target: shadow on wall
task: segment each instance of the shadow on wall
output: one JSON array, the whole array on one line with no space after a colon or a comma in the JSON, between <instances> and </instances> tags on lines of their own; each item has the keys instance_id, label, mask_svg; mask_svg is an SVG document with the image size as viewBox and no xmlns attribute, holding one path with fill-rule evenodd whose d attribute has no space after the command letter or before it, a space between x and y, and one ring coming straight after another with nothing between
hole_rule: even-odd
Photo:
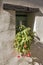
<instances>
[{"instance_id":1,"label":"shadow on wall","mask_svg":"<svg viewBox=\"0 0 43 65\"><path fill-rule=\"evenodd\" d=\"M27 19L28 22L27 23L28 26L32 28L33 31L34 20L35 18L35 13L29 13Z\"/></svg>"}]
</instances>

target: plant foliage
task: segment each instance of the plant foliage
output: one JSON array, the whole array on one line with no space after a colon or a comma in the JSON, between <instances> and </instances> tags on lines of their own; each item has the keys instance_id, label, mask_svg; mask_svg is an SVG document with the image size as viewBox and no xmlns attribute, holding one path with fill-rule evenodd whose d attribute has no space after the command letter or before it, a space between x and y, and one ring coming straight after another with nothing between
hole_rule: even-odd
<instances>
[{"instance_id":1,"label":"plant foliage","mask_svg":"<svg viewBox=\"0 0 43 65\"><path fill-rule=\"evenodd\" d=\"M19 28L19 31L16 35L14 43L14 47L21 53L24 53L25 54L26 52L27 54L30 49L30 47L34 38L34 34L29 26L28 28L23 25L22 24Z\"/></svg>"}]
</instances>

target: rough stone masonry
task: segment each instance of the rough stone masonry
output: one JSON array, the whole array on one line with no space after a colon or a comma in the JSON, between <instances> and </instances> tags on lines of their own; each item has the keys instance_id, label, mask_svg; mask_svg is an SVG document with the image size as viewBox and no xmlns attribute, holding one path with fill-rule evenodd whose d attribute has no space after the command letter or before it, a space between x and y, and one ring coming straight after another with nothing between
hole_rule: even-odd
<instances>
[{"instance_id":1,"label":"rough stone masonry","mask_svg":"<svg viewBox=\"0 0 43 65\"><path fill-rule=\"evenodd\" d=\"M10 58L12 51L13 53L13 40L15 36L15 22L14 24L15 20L14 18L11 22L11 16L9 12L3 11L0 13L0 65L4 65L4 64L7 60L11 58L11 56ZM14 23L13 21L14 19ZM13 23L12 24L12 22L13 22Z\"/></svg>"}]
</instances>

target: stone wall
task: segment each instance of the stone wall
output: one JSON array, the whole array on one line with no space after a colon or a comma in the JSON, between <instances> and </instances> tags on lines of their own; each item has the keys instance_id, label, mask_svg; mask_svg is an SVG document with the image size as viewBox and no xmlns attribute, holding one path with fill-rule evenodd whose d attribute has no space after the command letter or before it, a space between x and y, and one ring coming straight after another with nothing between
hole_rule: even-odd
<instances>
[{"instance_id":1,"label":"stone wall","mask_svg":"<svg viewBox=\"0 0 43 65\"><path fill-rule=\"evenodd\" d=\"M2 13L0 13L0 65L4 65L7 62L8 59L10 59L12 55L12 52L13 52L13 41L15 37L15 11L14 11L13 15L6 11L2 11ZM14 15L14 16L13 16Z\"/></svg>"},{"instance_id":2,"label":"stone wall","mask_svg":"<svg viewBox=\"0 0 43 65\"><path fill-rule=\"evenodd\" d=\"M24 6L29 7L35 8L39 8L42 13L43 13L43 0L3 0L4 3L8 3L11 4Z\"/></svg>"}]
</instances>

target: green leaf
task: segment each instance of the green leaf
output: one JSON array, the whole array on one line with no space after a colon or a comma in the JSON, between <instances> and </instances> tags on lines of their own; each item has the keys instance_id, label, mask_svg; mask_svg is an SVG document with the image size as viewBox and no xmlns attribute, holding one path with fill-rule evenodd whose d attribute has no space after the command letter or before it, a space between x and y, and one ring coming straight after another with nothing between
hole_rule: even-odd
<instances>
[{"instance_id":1,"label":"green leaf","mask_svg":"<svg viewBox=\"0 0 43 65\"><path fill-rule=\"evenodd\" d=\"M23 24L20 28L19 26L19 30L20 30L16 35L14 43L15 48L20 52L23 53L27 53L28 50L30 50L31 42L33 41L34 37L34 33L29 26L27 29ZM24 48L24 44L28 45L26 46L28 47Z\"/></svg>"}]
</instances>

